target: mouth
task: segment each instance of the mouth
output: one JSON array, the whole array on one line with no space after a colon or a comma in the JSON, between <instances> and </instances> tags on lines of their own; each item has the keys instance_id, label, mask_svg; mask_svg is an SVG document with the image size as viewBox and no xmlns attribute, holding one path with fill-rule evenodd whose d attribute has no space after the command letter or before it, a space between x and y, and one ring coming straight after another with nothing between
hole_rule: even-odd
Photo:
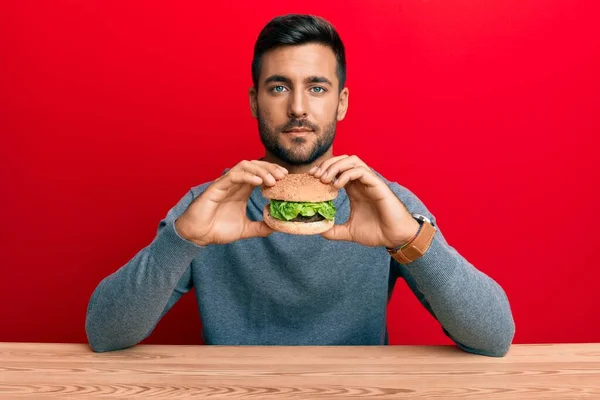
<instances>
[{"instance_id":1,"label":"mouth","mask_svg":"<svg viewBox=\"0 0 600 400\"><path fill-rule=\"evenodd\" d=\"M294 128L294 129L283 131L285 133L294 133L298 134L305 133L314 132L310 129L302 128Z\"/></svg>"}]
</instances>

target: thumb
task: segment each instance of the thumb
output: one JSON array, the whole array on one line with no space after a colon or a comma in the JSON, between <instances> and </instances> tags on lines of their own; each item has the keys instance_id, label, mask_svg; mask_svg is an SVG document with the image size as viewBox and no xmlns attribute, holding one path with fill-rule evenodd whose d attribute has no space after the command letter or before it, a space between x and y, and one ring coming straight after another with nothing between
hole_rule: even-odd
<instances>
[{"instance_id":1,"label":"thumb","mask_svg":"<svg viewBox=\"0 0 600 400\"><path fill-rule=\"evenodd\" d=\"M347 241L352 241L352 239L349 228L347 224L343 224L341 225L335 225L329 230L320 234L325 238L330 240Z\"/></svg>"},{"instance_id":2,"label":"thumb","mask_svg":"<svg viewBox=\"0 0 600 400\"><path fill-rule=\"evenodd\" d=\"M265 237L269 235L275 231L267 225L264 221L249 221L242 238L261 237Z\"/></svg>"}]
</instances>

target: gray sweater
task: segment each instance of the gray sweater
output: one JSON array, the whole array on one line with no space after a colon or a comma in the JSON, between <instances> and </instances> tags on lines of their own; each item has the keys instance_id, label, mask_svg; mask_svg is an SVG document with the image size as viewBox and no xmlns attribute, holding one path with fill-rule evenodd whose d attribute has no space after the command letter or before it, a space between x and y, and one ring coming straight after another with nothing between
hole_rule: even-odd
<instances>
[{"instance_id":1,"label":"gray sweater","mask_svg":"<svg viewBox=\"0 0 600 400\"><path fill-rule=\"evenodd\" d=\"M194 288L202 321L205 344L221 345L387 345L386 308L397 279L403 278L422 304L440 324L446 335L465 351L488 356L504 356L509 349L515 328L508 300L502 288L492 279L477 269L448 244L439 228L428 251L422 258L405 265L398 264L382 247L367 247L353 243L327 240L320 236L298 236L275 232L266 238L246 239L224 245L198 246L180 237L174 228L174 222L195 198L205 190L210 182L190 190L160 223L155 239L125 265L102 281L91 296L86 319L86 331L91 348L99 353L133 346L149 336L160 319L185 293ZM426 215L435 223L435 219L421 201L405 187L385 181L410 212ZM268 203L257 187L248 201L247 214L251 220L261 220L263 207ZM345 223L349 216L349 200L343 188L334 202L337 208L336 223Z\"/></svg>"}]
</instances>

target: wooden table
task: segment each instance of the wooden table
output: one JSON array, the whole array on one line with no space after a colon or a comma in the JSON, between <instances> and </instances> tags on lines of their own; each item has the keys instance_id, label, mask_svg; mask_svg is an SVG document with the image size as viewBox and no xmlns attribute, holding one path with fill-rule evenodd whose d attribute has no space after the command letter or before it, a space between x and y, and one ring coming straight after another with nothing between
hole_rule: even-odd
<instances>
[{"instance_id":1,"label":"wooden table","mask_svg":"<svg viewBox=\"0 0 600 400\"><path fill-rule=\"evenodd\" d=\"M298 399L345 399L359 397L382 399L464 398L471 399L600 399L600 344L514 345L505 358L491 358L468 354L452 346L320 347L231 347L209 346L139 346L121 351L99 354L91 352L85 344L69 344L0 343L0 399L24 398L65 399L211 398Z\"/></svg>"}]
</instances>

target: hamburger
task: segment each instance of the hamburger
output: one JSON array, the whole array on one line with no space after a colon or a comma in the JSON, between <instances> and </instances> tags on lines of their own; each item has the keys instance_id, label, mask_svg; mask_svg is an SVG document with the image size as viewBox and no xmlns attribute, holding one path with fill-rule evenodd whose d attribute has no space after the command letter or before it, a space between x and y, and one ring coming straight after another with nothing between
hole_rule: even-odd
<instances>
[{"instance_id":1,"label":"hamburger","mask_svg":"<svg viewBox=\"0 0 600 400\"><path fill-rule=\"evenodd\" d=\"M269 187L264 185L260 188L265 198L270 199L270 203L263 209L263 218L265 223L274 230L281 232L300 235L320 234L332 228L335 222L336 209L333 203L338 194L338 189L332 184L323 184L320 179L308 174L288 174L282 179L277 181L275 185Z\"/></svg>"}]
</instances>

